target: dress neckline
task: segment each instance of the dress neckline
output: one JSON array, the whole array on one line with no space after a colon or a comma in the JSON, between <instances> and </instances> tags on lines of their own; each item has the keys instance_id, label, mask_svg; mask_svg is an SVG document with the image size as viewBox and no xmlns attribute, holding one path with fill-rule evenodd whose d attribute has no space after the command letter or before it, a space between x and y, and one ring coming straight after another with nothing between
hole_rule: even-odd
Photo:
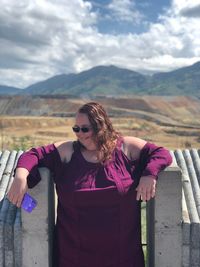
<instances>
[{"instance_id":1,"label":"dress neckline","mask_svg":"<svg viewBox=\"0 0 200 267\"><path fill-rule=\"evenodd\" d=\"M96 166L100 165L100 162L93 162L86 160L86 159L83 154L80 148L79 152L82 158L87 164L92 164L90 165Z\"/></svg>"}]
</instances>

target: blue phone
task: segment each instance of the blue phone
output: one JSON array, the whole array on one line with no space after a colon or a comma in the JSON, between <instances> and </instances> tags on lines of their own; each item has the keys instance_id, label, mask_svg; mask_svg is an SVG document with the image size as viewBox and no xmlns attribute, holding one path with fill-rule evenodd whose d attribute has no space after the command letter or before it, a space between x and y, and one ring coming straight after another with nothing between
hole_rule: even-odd
<instances>
[{"instance_id":1,"label":"blue phone","mask_svg":"<svg viewBox=\"0 0 200 267\"><path fill-rule=\"evenodd\" d=\"M31 196L27 193L26 192L22 201L21 207L26 211L30 213L37 205L37 201Z\"/></svg>"}]
</instances>

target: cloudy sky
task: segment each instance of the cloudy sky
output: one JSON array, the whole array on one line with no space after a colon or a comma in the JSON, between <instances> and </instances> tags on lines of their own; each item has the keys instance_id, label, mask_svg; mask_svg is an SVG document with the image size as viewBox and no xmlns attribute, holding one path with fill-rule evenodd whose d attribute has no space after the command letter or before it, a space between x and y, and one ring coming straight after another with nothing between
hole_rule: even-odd
<instances>
[{"instance_id":1,"label":"cloudy sky","mask_svg":"<svg viewBox=\"0 0 200 267\"><path fill-rule=\"evenodd\" d=\"M147 74L163 71L168 71L192 64L200 60L200 0L89 0L5 0L0 0L0 84L14 86L23 88L31 84L62 73L76 73L98 65L114 65Z\"/></svg>"}]
</instances>

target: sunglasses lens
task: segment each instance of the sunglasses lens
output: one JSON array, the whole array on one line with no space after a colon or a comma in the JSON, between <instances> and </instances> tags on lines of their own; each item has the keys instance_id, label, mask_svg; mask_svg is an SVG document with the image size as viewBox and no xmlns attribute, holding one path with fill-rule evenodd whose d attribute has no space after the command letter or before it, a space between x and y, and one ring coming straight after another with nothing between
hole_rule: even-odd
<instances>
[{"instance_id":1,"label":"sunglasses lens","mask_svg":"<svg viewBox=\"0 0 200 267\"><path fill-rule=\"evenodd\" d=\"M85 133L89 132L89 128L85 127L84 127L80 129L83 131L81 132Z\"/></svg>"},{"instance_id":2,"label":"sunglasses lens","mask_svg":"<svg viewBox=\"0 0 200 267\"><path fill-rule=\"evenodd\" d=\"M82 127L82 128L78 126L73 126L75 127L72 127L73 132L78 133L81 131L84 133L86 133L90 131L90 128L88 127Z\"/></svg>"},{"instance_id":3,"label":"sunglasses lens","mask_svg":"<svg viewBox=\"0 0 200 267\"><path fill-rule=\"evenodd\" d=\"M80 127L72 127L73 132L78 133L80 131Z\"/></svg>"}]
</instances>

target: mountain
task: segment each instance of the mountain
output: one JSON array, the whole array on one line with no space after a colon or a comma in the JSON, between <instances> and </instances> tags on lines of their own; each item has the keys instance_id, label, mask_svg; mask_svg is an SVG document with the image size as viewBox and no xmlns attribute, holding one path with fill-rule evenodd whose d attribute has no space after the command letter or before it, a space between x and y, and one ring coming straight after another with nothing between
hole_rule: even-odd
<instances>
[{"instance_id":1,"label":"mountain","mask_svg":"<svg viewBox=\"0 0 200 267\"><path fill-rule=\"evenodd\" d=\"M19 94L21 93L20 89L21 90L20 88L12 87L4 85L0 85L0 95L12 95Z\"/></svg>"},{"instance_id":2,"label":"mountain","mask_svg":"<svg viewBox=\"0 0 200 267\"><path fill-rule=\"evenodd\" d=\"M158 73L153 75L152 80L153 80L152 89L153 89L151 93L162 94L163 94L164 91L166 94L175 95L196 95L200 96L200 62L197 62L191 66L178 69L177 70L165 73Z\"/></svg>"},{"instance_id":3,"label":"mountain","mask_svg":"<svg viewBox=\"0 0 200 267\"><path fill-rule=\"evenodd\" d=\"M26 88L22 92L22 94L33 95L72 95L81 97L82 96L117 96L140 95L188 95L200 97L200 61L191 66L164 73L157 73L152 76L144 75L134 71L117 67L112 65L110 66L98 66L88 70L75 74L63 74L55 76L43 81L34 84ZM3 87L0 87L0 94L17 94L19 89L13 91L1 89Z\"/></svg>"},{"instance_id":4,"label":"mountain","mask_svg":"<svg viewBox=\"0 0 200 267\"><path fill-rule=\"evenodd\" d=\"M76 74L61 74L48 79L47 80L36 83L26 88L25 89L25 93L30 94L53 94L58 94L67 93L67 89L64 93L65 88L68 88L70 85L71 81L75 80L75 78Z\"/></svg>"},{"instance_id":5,"label":"mountain","mask_svg":"<svg viewBox=\"0 0 200 267\"><path fill-rule=\"evenodd\" d=\"M26 88L26 93L35 94L60 94L83 95L113 95L120 94L120 95L127 94L138 93L146 89L147 79L149 79L145 76L136 72L126 69L119 68L114 66L98 66L89 70L76 74L62 75L56 76L45 81L38 83Z\"/></svg>"}]
</instances>

